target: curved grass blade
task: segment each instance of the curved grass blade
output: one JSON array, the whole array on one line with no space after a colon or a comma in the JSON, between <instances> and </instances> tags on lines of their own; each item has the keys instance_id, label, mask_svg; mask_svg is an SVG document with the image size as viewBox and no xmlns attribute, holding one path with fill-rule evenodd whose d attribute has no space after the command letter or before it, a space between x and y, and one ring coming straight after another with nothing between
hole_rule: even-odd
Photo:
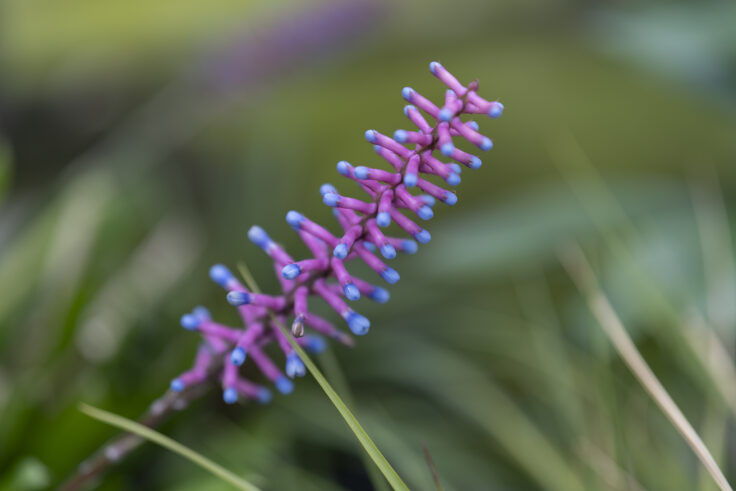
<instances>
[{"instance_id":1,"label":"curved grass blade","mask_svg":"<svg viewBox=\"0 0 736 491\"><path fill-rule=\"evenodd\" d=\"M380 451L367 433L337 393L331 386L324 376L283 325L273 315L272 319L275 325L279 328L301 359L310 373L315 379L341 415L363 447L394 490L410 490ZM248 287L255 293L260 293L260 289L249 270L244 263L240 263L238 267Z\"/></svg>"},{"instance_id":2,"label":"curved grass blade","mask_svg":"<svg viewBox=\"0 0 736 491\"><path fill-rule=\"evenodd\" d=\"M148 427L118 415L84 404L79 404L80 411L93 418L142 437L182 456L238 489L248 491L260 491L259 488L191 449L156 431Z\"/></svg>"}]
</instances>

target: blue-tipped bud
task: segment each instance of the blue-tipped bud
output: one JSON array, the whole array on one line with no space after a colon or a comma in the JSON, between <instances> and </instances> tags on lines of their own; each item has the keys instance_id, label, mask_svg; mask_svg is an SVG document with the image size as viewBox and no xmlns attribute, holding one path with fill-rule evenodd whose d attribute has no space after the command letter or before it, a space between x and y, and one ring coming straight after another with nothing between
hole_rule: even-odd
<instances>
[{"instance_id":1,"label":"blue-tipped bud","mask_svg":"<svg viewBox=\"0 0 736 491\"><path fill-rule=\"evenodd\" d=\"M374 288L369 297L376 302L383 304L388 302L390 298L390 293L386 289L379 287L374 287Z\"/></svg>"},{"instance_id":2,"label":"blue-tipped bud","mask_svg":"<svg viewBox=\"0 0 736 491\"><path fill-rule=\"evenodd\" d=\"M382 148L380 145L373 145L374 151L378 153L382 150L383 146Z\"/></svg>"},{"instance_id":3,"label":"blue-tipped bud","mask_svg":"<svg viewBox=\"0 0 736 491\"><path fill-rule=\"evenodd\" d=\"M408 87L404 87L402 90L402 97L406 100L410 102L412 98L414 91L412 88Z\"/></svg>"},{"instance_id":4,"label":"blue-tipped bud","mask_svg":"<svg viewBox=\"0 0 736 491\"><path fill-rule=\"evenodd\" d=\"M270 241L271 242L270 238L267 234L261 227L257 226L252 226L248 232L248 236L251 241L256 245L264 249Z\"/></svg>"},{"instance_id":5,"label":"blue-tipped bud","mask_svg":"<svg viewBox=\"0 0 736 491\"><path fill-rule=\"evenodd\" d=\"M367 167L363 166L359 166L354 169L354 176L358 179L366 179L368 176L369 170Z\"/></svg>"},{"instance_id":6,"label":"blue-tipped bud","mask_svg":"<svg viewBox=\"0 0 736 491\"><path fill-rule=\"evenodd\" d=\"M459 175L453 172L447 177L446 181L449 185L454 186L458 185L461 181L461 179Z\"/></svg>"},{"instance_id":7,"label":"blue-tipped bud","mask_svg":"<svg viewBox=\"0 0 736 491\"><path fill-rule=\"evenodd\" d=\"M226 296L227 302L234 306L238 306L250 304L251 300L250 296L247 292L237 291L230 291Z\"/></svg>"},{"instance_id":8,"label":"blue-tipped bud","mask_svg":"<svg viewBox=\"0 0 736 491\"><path fill-rule=\"evenodd\" d=\"M431 234L426 230L421 230L421 231L415 234L414 233L414 237L419 243L424 244L428 243L431 239Z\"/></svg>"},{"instance_id":9,"label":"blue-tipped bud","mask_svg":"<svg viewBox=\"0 0 736 491\"><path fill-rule=\"evenodd\" d=\"M394 284L399 281L400 277L397 271L389 267L387 267L381 274L382 278L389 284Z\"/></svg>"},{"instance_id":10,"label":"blue-tipped bud","mask_svg":"<svg viewBox=\"0 0 736 491\"><path fill-rule=\"evenodd\" d=\"M486 137L484 137L482 141L480 146L481 150L487 151L489 150L493 147L493 143L490 138Z\"/></svg>"},{"instance_id":11,"label":"blue-tipped bud","mask_svg":"<svg viewBox=\"0 0 736 491\"><path fill-rule=\"evenodd\" d=\"M403 181L406 187L409 188L414 187L417 185L417 181L418 177L417 174L413 173L406 173L404 176Z\"/></svg>"},{"instance_id":12,"label":"blue-tipped bud","mask_svg":"<svg viewBox=\"0 0 736 491\"><path fill-rule=\"evenodd\" d=\"M406 143L408 136L407 132L405 130L399 129L394 132L394 140L395 140L400 143Z\"/></svg>"},{"instance_id":13,"label":"blue-tipped bud","mask_svg":"<svg viewBox=\"0 0 736 491\"><path fill-rule=\"evenodd\" d=\"M444 200L444 203L451 206L456 204L457 202L457 195L454 193L447 193L447 194Z\"/></svg>"},{"instance_id":14,"label":"blue-tipped bud","mask_svg":"<svg viewBox=\"0 0 736 491\"><path fill-rule=\"evenodd\" d=\"M436 70L442 68L441 64L435 61L431 61L429 65L429 68L432 74L436 74Z\"/></svg>"},{"instance_id":15,"label":"blue-tipped bud","mask_svg":"<svg viewBox=\"0 0 736 491\"><path fill-rule=\"evenodd\" d=\"M416 110L416 107L412 105L406 105L403 110L405 116L408 116L408 112L411 110Z\"/></svg>"},{"instance_id":16,"label":"blue-tipped bud","mask_svg":"<svg viewBox=\"0 0 736 491\"><path fill-rule=\"evenodd\" d=\"M330 193L337 193L337 192L336 188L332 185L328 183L326 183L320 186L320 194L323 195Z\"/></svg>"},{"instance_id":17,"label":"blue-tipped bud","mask_svg":"<svg viewBox=\"0 0 736 491\"><path fill-rule=\"evenodd\" d=\"M275 384L278 391L285 395L290 394L293 390L294 387L292 382L288 377L282 376L276 380Z\"/></svg>"},{"instance_id":18,"label":"blue-tipped bud","mask_svg":"<svg viewBox=\"0 0 736 491\"><path fill-rule=\"evenodd\" d=\"M337 194L333 193L328 193L323 196L323 202L328 206L333 207L337 206L338 200L339 202L339 197Z\"/></svg>"},{"instance_id":19,"label":"blue-tipped bud","mask_svg":"<svg viewBox=\"0 0 736 491\"><path fill-rule=\"evenodd\" d=\"M301 213L292 210L286 214L286 219L287 223L295 229L299 229L305 217Z\"/></svg>"},{"instance_id":20,"label":"blue-tipped bud","mask_svg":"<svg viewBox=\"0 0 736 491\"><path fill-rule=\"evenodd\" d=\"M206 321L211 319L211 315L208 309L202 306L196 306L192 312L192 314L196 317L201 321Z\"/></svg>"},{"instance_id":21,"label":"blue-tipped bud","mask_svg":"<svg viewBox=\"0 0 736 491\"><path fill-rule=\"evenodd\" d=\"M230 361L233 365L238 366L243 365L246 360L247 356L246 352L244 348L239 346L232 350L230 357Z\"/></svg>"},{"instance_id":22,"label":"blue-tipped bud","mask_svg":"<svg viewBox=\"0 0 736 491\"><path fill-rule=\"evenodd\" d=\"M467 124L469 127L476 131L480 130L479 129L479 124L475 121L469 121Z\"/></svg>"},{"instance_id":23,"label":"blue-tipped bud","mask_svg":"<svg viewBox=\"0 0 736 491\"><path fill-rule=\"evenodd\" d=\"M293 352L288 355L286 361L286 365L285 369L286 373L290 378L299 377L303 377L306 373L306 369L304 364L299 357L297 353Z\"/></svg>"},{"instance_id":24,"label":"blue-tipped bud","mask_svg":"<svg viewBox=\"0 0 736 491\"><path fill-rule=\"evenodd\" d=\"M455 149L454 145L451 143L446 143L442 145L440 150L443 155L448 156L452 156L453 153Z\"/></svg>"},{"instance_id":25,"label":"blue-tipped bud","mask_svg":"<svg viewBox=\"0 0 736 491\"><path fill-rule=\"evenodd\" d=\"M396 257L396 251L394 247L390 244L385 244L380 247L381 254L382 254L384 258L388 259L392 259Z\"/></svg>"},{"instance_id":26,"label":"blue-tipped bud","mask_svg":"<svg viewBox=\"0 0 736 491\"><path fill-rule=\"evenodd\" d=\"M344 286L344 291L346 298L352 301L356 301L356 300L360 299L360 293L356 285L350 283Z\"/></svg>"},{"instance_id":27,"label":"blue-tipped bud","mask_svg":"<svg viewBox=\"0 0 736 491\"><path fill-rule=\"evenodd\" d=\"M403 252L408 254L412 254L416 253L418 249L418 244L414 241L410 240L406 240L402 241L402 245L401 247Z\"/></svg>"},{"instance_id":28,"label":"blue-tipped bud","mask_svg":"<svg viewBox=\"0 0 736 491\"><path fill-rule=\"evenodd\" d=\"M327 347L326 341L322 338L318 336L308 336L305 338L307 342L305 348L309 353L318 354L324 352Z\"/></svg>"},{"instance_id":29,"label":"blue-tipped bud","mask_svg":"<svg viewBox=\"0 0 736 491\"><path fill-rule=\"evenodd\" d=\"M363 246L368 250L372 252L375 252L376 250L376 246L371 242L367 241L363 241Z\"/></svg>"},{"instance_id":30,"label":"blue-tipped bud","mask_svg":"<svg viewBox=\"0 0 736 491\"><path fill-rule=\"evenodd\" d=\"M463 169L462 166L456 163L450 163L449 165L453 172L457 174L461 174Z\"/></svg>"},{"instance_id":31,"label":"blue-tipped bud","mask_svg":"<svg viewBox=\"0 0 736 491\"><path fill-rule=\"evenodd\" d=\"M181 326L188 330L196 330L200 324L200 320L195 315L191 314L184 314L180 320Z\"/></svg>"},{"instance_id":32,"label":"blue-tipped bud","mask_svg":"<svg viewBox=\"0 0 736 491\"><path fill-rule=\"evenodd\" d=\"M431 207L424 205L426 206L422 206L417 212L417 215L424 220L428 220L432 218L433 216L433 211Z\"/></svg>"},{"instance_id":33,"label":"blue-tipped bud","mask_svg":"<svg viewBox=\"0 0 736 491\"><path fill-rule=\"evenodd\" d=\"M375 130L370 129L372 130L367 130L365 133L365 138L368 142L373 143L376 141L376 134Z\"/></svg>"},{"instance_id":34,"label":"blue-tipped bud","mask_svg":"<svg viewBox=\"0 0 736 491\"><path fill-rule=\"evenodd\" d=\"M391 219L390 214L391 213L383 211L385 212L379 212L376 217L376 222L378 226L383 227L388 227L391 223Z\"/></svg>"},{"instance_id":35,"label":"blue-tipped bud","mask_svg":"<svg viewBox=\"0 0 736 491\"><path fill-rule=\"evenodd\" d=\"M284 266L281 273L284 278L289 280L293 280L301 274L301 267L297 264L289 264Z\"/></svg>"},{"instance_id":36,"label":"blue-tipped bud","mask_svg":"<svg viewBox=\"0 0 736 491\"><path fill-rule=\"evenodd\" d=\"M223 395L223 399L225 403L229 404L233 404L237 402L239 397L236 389L232 387L229 387L224 390Z\"/></svg>"},{"instance_id":37,"label":"blue-tipped bud","mask_svg":"<svg viewBox=\"0 0 736 491\"><path fill-rule=\"evenodd\" d=\"M426 195L421 195L420 198L427 206L433 207L436 203L436 201L434 197L430 195L424 194Z\"/></svg>"},{"instance_id":38,"label":"blue-tipped bud","mask_svg":"<svg viewBox=\"0 0 736 491\"><path fill-rule=\"evenodd\" d=\"M271 391L264 387L261 387L258 392L257 398L257 402L261 404L265 404L269 403L272 399L272 396Z\"/></svg>"},{"instance_id":39,"label":"blue-tipped bud","mask_svg":"<svg viewBox=\"0 0 736 491\"><path fill-rule=\"evenodd\" d=\"M351 331L356 335L365 335L369 331L370 325L370 321L365 317L351 310L345 318Z\"/></svg>"},{"instance_id":40,"label":"blue-tipped bud","mask_svg":"<svg viewBox=\"0 0 736 491\"><path fill-rule=\"evenodd\" d=\"M453 112L448 108L442 108L439 112L438 116L441 121L448 122L452 119L453 115Z\"/></svg>"},{"instance_id":41,"label":"blue-tipped bud","mask_svg":"<svg viewBox=\"0 0 736 491\"><path fill-rule=\"evenodd\" d=\"M212 281L223 287L226 287L227 283L234 278L232 274L229 269L225 266L221 264L216 264L209 269L209 275Z\"/></svg>"},{"instance_id":42,"label":"blue-tipped bud","mask_svg":"<svg viewBox=\"0 0 736 491\"><path fill-rule=\"evenodd\" d=\"M469 165L471 169L477 169L481 167L482 163L481 159L476 156L472 156Z\"/></svg>"},{"instance_id":43,"label":"blue-tipped bud","mask_svg":"<svg viewBox=\"0 0 736 491\"><path fill-rule=\"evenodd\" d=\"M336 168L338 172L339 173L344 176L348 176L349 174L349 170L351 166L348 162L344 161L341 161L337 163Z\"/></svg>"},{"instance_id":44,"label":"blue-tipped bud","mask_svg":"<svg viewBox=\"0 0 736 491\"><path fill-rule=\"evenodd\" d=\"M183 381L178 378L171 380L170 389L175 392L180 392L184 390L185 386L183 382Z\"/></svg>"},{"instance_id":45,"label":"blue-tipped bud","mask_svg":"<svg viewBox=\"0 0 736 491\"><path fill-rule=\"evenodd\" d=\"M492 118L497 118L501 116L503 112L504 108L503 104L499 102L495 102L492 106L488 112L488 115Z\"/></svg>"},{"instance_id":46,"label":"blue-tipped bud","mask_svg":"<svg viewBox=\"0 0 736 491\"><path fill-rule=\"evenodd\" d=\"M333 255L339 259L343 259L347 256L348 252L348 248L346 244L342 243L339 243L334 249L333 251Z\"/></svg>"}]
</instances>

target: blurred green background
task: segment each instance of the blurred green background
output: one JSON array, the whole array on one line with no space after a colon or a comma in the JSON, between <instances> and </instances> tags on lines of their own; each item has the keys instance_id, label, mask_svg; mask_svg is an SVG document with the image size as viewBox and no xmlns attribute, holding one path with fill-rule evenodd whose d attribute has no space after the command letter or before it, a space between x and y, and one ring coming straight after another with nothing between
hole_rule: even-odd
<instances>
[{"instance_id":1,"label":"blurred green background","mask_svg":"<svg viewBox=\"0 0 736 491\"><path fill-rule=\"evenodd\" d=\"M434 239L415 255L394 260L402 278L385 307L362 302L358 309L372 320L372 332L351 349L334 346L326 356L335 358L351 390L359 420L413 490L434 487L421 447L427 445L446 490L527 489L716 489L697 459L619 359L558 261L558 246L574 238L582 242L607 293L645 358L714 454L729 479L736 480L735 374L731 359L713 368L712 338L724 356L733 353L736 291L730 222L736 207L736 8L732 1L601 2L569 1L315 2L4 0L0 3L0 490L37 490L56 486L116 431L79 413L80 400L134 419L190 364L198 339L178 326L179 315L202 303L224 321L237 321L220 290L206 278L210 264L247 262L265 291L277 287L269 260L245 238L249 225L260 224L298 258L305 251L282 217L294 208L321 222L332 223L331 213L319 200L318 185L328 181L348 189L334 170L337 160L378 164L362 132L406 127L400 90L408 84L435 100L444 92L426 66L438 59L464 82L479 78L481 95L505 103L504 117L480 123L496 144L479 171L465 170L456 207L440 210L428 227ZM373 489L354 438L318 386L307 375L290 397L277 397L270 406L225 406L215 390L172 418L160 430L268 490ZM228 489L222 482L163 449L147 444L103 477L99 489Z\"/></svg>"}]
</instances>

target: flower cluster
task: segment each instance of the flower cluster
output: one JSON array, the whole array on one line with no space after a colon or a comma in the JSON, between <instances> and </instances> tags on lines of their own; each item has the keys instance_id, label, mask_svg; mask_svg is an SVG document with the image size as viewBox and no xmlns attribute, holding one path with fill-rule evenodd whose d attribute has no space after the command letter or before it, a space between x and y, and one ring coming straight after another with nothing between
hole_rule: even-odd
<instances>
[{"instance_id":1,"label":"flower cluster","mask_svg":"<svg viewBox=\"0 0 736 491\"><path fill-rule=\"evenodd\" d=\"M430 240L430 234L409 215L414 215L423 221L431 219L436 200L452 206L457 202L456 194L430 181L439 178L452 187L460 183L461 165L476 169L482 165L479 158L454 146L453 137L461 137L482 150L491 150L492 141L478 132L477 122L462 120L462 114L484 114L496 119L502 115L503 104L485 100L477 94L477 81L464 86L438 62L431 62L429 71L448 87L443 105L439 107L408 86L401 91L408 104L403 112L417 130L396 130L392 138L373 130L366 131L365 137L390 167L390 171L362 166L355 167L343 160L337 164L338 173L357 183L368 196L366 201L341 195L330 183L320 187L323 203L331 207L342 229L342 236L336 235L296 211L287 212L286 219L312 253L313 257L296 261L260 227L254 226L248 232L249 239L271 256L282 288L280 296L251 292L223 265L214 265L209 277L227 291L227 301L238 308L245 328L234 328L214 322L205 308L199 307L181 318L183 328L199 332L204 340L198 351L193 368L172 381L171 388L176 392L217 375L223 385L225 403L235 403L241 396L266 403L270 398L269 390L239 376L238 369L249 357L280 392L287 394L293 390L292 377L305 375L305 366L278 325L292 320L291 332L301 346L312 352L319 352L326 345L322 337L305 334L305 326L322 335L352 346L352 339L327 320L309 311L308 303L311 297L319 297L342 317L353 335L365 335L371 323L347 304L366 296L378 303L388 302L389 291L351 275L346 266L349 260L360 259L388 284L399 281L399 274L379 257L390 260L399 252L413 254L417 249L417 242L424 244ZM275 340L286 358L285 375L263 350ZM393 223L415 240L388 236L383 231ZM441 161L442 156L452 159L451 164ZM417 189L422 193L412 194L411 189Z\"/></svg>"}]
</instances>

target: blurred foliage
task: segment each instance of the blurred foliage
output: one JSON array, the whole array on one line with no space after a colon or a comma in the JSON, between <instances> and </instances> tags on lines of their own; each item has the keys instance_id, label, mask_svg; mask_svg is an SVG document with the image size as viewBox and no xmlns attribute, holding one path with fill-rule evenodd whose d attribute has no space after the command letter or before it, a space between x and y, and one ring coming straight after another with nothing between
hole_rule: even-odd
<instances>
[{"instance_id":1,"label":"blurred foliage","mask_svg":"<svg viewBox=\"0 0 736 491\"><path fill-rule=\"evenodd\" d=\"M406 126L399 89L407 84L435 99L443 90L425 67L435 58L465 81L478 77L483 95L505 102L505 117L480 124L497 144L478 171L465 170L454 210L439 210L429 227L434 239L414 256L396 260L402 279L387 306L359 305L375 327L353 350L333 347L362 425L413 490L434 486L421 447L426 443L446 489L715 489L690 451L617 357L556 260L557 246L574 237L583 242L614 305L648 362L734 481L733 414L713 378L730 385L729 372L713 372L694 341L716 332L728 353L734 353L734 285L731 219L736 207L733 4L720 1L599 4L579 1L417 2L123 2L5 0L0 7L0 489L31 490L54 486L114 432L77 412L80 400L134 418L189 364L198 340L177 327L179 314L200 303L225 322L237 319L205 272L211 263L246 260L266 292L276 286L269 261L244 238L249 225L262 224L297 257L305 252L282 217L294 208L323 223L332 221L316 190L325 180L347 189L334 172L335 161L378 162L361 135L369 126L387 132ZM215 390L164 425L160 430L266 489L371 489L359 447L319 387L306 376L290 397L278 397L269 407L225 407ZM223 484L159 448L147 445L105 476L100 489L226 489ZM586 154L586 167L572 166L555 154L556 145L571 132Z\"/></svg>"}]
</instances>

